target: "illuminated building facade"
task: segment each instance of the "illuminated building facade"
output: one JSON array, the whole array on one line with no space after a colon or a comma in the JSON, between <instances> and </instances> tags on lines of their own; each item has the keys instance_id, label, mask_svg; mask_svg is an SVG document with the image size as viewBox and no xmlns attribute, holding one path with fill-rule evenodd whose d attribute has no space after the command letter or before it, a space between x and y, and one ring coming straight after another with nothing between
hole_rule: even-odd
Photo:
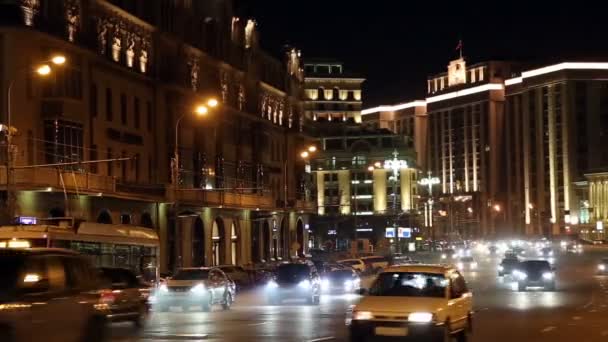
<instances>
[{"instance_id":1,"label":"illuminated building facade","mask_svg":"<svg viewBox=\"0 0 608 342\"><path fill-rule=\"evenodd\" d=\"M163 272L181 266L236 264L282 259L306 252L308 214L314 212L314 204L300 192L299 180L305 169L295 152L309 141L303 134L303 67L297 49L286 50L283 60L273 58L260 48L256 20L236 17L233 1L121 0L9 1L0 4L0 90L0 108L7 108L9 83L14 80L11 96L12 125L18 132L12 136L10 180L6 178L7 140L2 137L2 166L0 179L3 209L14 203L14 213L3 212L3 223L11 222L13 216L71 218L75 220L102 224L142 226L157 230L161 240L160 265ZM67 58L66 68L57 67L45 81L28 72L28 66L46 60L52 53L63 53ZM220 103L203 118L196 118L193 112L196 104L213 96ZM79 164L86 161L112 160L124 157L130 160ZM43 165L76 161L75 165L55 167ZM175 148L179 157L179 165L171 165ZM1 110L3 127L9 123L5 111ZM8 196L9 184L15 194L14 200ZM171 174L171 169L178 169L175 180ZM182 115L181 127L174 128Z\"/></svg>"},{"instance_id":2,"label":"illuminated building facade","mask_svg":"<svg viewBox=\"0 0 608 342\"><path fill-rule=\"evenodd\" d=\"M417 208L417 169L414 150L409 146L403 136L395 134L385 129L378 129L359 125L337 124L326 124L322 129L320 144L321 150L312 161L312 171L316 180L316 197L318 205L318 217L314 218L316 227L320 228L323 236L329 231L334 231L338 239L351 239L356 235L361 239L369 239L374 243L384 236L385 228L391 226L396 218L405 227L411 227L410 216Z\"/></svg>"},{"instance_id":3,"label":"illuminated building facade","mask_svg":"<svg viewBox=\"0 0 608 342\"><path fill-rule=\"evenodd\" d=\"M304 112L307 119L319 122L342 122L361 123L362 96L362 84L365 80L359 76L351 74L344 69L344 63L326 60L309 60L304 63L305 80L304 89L305 94L304 103Z\"/></svg>"}]
</instances>

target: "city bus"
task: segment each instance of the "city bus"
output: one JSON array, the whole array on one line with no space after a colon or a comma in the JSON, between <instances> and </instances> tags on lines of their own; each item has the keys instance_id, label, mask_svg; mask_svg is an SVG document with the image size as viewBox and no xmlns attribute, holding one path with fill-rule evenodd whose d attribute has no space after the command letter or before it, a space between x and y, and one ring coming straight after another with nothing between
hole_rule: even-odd
<instances>
[{"instance_id":1,"label":"city bus","mask_svg":"<svg viewBox=\"0 0 608 342\"><path fill-rule=\"evenodd\" d=\"M85 222L73 225L68 221L59 221L52 224L0 226L0 248L28 248L41 247L70 249L88 256L93 264L97 267L118 267L131 269L147 281L156 281L159 276L159 238L157 233L154 229L128 225L104 224Z\"/></svg>"}]
</instances>

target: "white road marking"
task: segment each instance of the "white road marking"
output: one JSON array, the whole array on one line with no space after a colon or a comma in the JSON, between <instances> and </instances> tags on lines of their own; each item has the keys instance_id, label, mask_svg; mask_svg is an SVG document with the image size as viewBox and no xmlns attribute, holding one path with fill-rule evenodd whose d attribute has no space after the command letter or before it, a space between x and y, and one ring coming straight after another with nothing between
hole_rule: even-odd
<instances>
[{"instance_id":1,"label":"white road marking","mask_svg":"<svg viewBox=\"0 0 608 342\"><path fill-rule=\"evenodd\" d=\"M541 330L542 333L546 333L556 329L556 327L554 326L549 326Z\"/></svg>"},{"instance_id":2,"label":"white road marking","mask_svg":"<svg viewBox=\"0 0 608 342\"><path fill-rule=\"evenodd\" d=\"M331 336L329 337L324 337L316 339L310 340L307 342L315 342L326 341L335 339L335 337Z\"/></svg>"},{"instance_id":3,"label":"white road marking","mask_svg":"<svg viewBox=\"0 0 608 342\"><path fill-rule=\"evenodd\" d=\"M248 324L248 326L257 326L266 324L269 322L262 322L260 323L256 323Z\"/></svg>"}]
</instances>

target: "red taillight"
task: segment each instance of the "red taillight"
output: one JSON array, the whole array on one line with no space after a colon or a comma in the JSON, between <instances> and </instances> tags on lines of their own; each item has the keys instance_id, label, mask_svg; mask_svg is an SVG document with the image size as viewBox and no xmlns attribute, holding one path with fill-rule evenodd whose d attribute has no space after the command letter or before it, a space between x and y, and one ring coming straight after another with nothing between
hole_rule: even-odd
<instances>
[{"instance_id":1,"label":"red taillight","mask_svg":"<svg viewBox=\"0 0 608 342\"><path fill-rule=\"evenodd\" d=\"M116 298L115 294L111 291L102 291L100 294L100 303L105 304L113 304L116 299Z\"/></svg>"}]
</instances>

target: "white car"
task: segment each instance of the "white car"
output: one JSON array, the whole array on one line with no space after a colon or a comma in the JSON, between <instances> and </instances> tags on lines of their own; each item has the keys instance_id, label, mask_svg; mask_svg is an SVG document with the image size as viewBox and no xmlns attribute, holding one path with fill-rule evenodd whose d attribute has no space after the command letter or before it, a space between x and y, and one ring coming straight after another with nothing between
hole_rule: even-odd
<instances>
[{"instance_id":1,"label":"white car","mask_svg":"<svg viewBox=\"0 0 608 342\"><path fill-rule=\"evenodd\" d=\"M360 272L364 272L366 269L366 265L363 260L359 259L345 259L343 260L338 260L337 262L338 264L348 266Z\"/></svg>"},{"instance_id":2,"label":"white car","mask_svg":"<svg viewBox=\"0 0 608 342\"><path fill-rule=\"evenodd\" d=\"M447 341L454 337L459 341L466 341L472 327L473 297L459 271L451 266L439 265L408 265L391 267L380 273L370 289L361 293L365 295L352 309L347 315L346 323L350 326L350 341L360 341L373 340L377 337L412 337L427 340L436 340Z\"/></svg>"}]
</instances>

